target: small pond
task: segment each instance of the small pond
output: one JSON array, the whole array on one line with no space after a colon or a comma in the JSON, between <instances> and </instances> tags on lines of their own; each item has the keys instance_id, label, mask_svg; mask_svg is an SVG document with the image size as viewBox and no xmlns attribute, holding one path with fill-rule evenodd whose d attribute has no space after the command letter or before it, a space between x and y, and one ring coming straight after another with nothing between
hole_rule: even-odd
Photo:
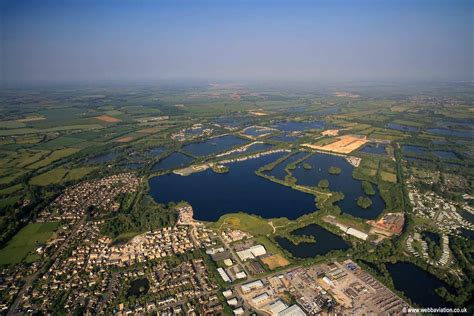
<instances>
[{"instance_id":1,"label":"small pond","mask_svg":"<svg viewBox=\"0 0 474 316\"><path fill-rule=\"evenodd\" d=\"M133 296L138 297L147 293L150 287L148 278L143 278L141 279L137 279L131 282L129 289L127 291L126 296L127 298Z\"/></svg>"}]
</instances>

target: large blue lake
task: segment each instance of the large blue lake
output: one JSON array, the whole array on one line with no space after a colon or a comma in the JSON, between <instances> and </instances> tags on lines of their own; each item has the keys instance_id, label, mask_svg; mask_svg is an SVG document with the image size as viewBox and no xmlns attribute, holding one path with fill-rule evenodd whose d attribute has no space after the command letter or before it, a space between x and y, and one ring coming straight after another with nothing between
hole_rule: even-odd
<instances>
[{"instance_id":1,"label":"large blue lake","mask_svg":"<svg viewBox=\"0 0 474 316\"><path fill-rule=\"evenodd\" d=\"M350 214L354 216L366 219L373 219L383 212L385 204L377 189L375 196L368 196L372 200L372 204L369 208L365 209L358 206L356 201L359 196L366 196L362 188L362 182L353 178L352 173L354 167L350 164L342 157L326 154L320 154L318 153L311 156L299 164L296 169L292 171L293 175L297 180L297 184L308 186L317 186L319 181L323 179L329 180L329 187L331 191L344 193L344 199L336 203L341 208L342 212ZM338 175L331 175L328 170L331 166L338 167L343 171ZM307 163L313 167L309 170L303 168L303 163Z\"/></svg>"},{"instance_id":2,"label":"large blue lake","mask_svg":"<svg viewBox=\"0 0 474 316\"><path fill-rule=\"evenodd\" d=\"M332 233L318 225L312 224L291 232L292 235L299 236L313 236L316 242L312 243L306 242L302 242L296 245L286 238L282 237L276 237L275 239L280 246L289 252L295 257L300 258L310 258L319 255L324 255L334 250L346 250L351 246L339 236Z\"/></svg>"},{"instance_id":3,"label":"large blue lake","mask_svg":"<svg viewBox=\"0 0 474 316\"><path fill-rule=\"evenodd\" d=\"M195 156L208 156L208 155L228 150L234 147L239 146L244 144L249 141L230 135L227 135L219 137L211 138L204 141L200 142L191 143L186 145L182 148L185 152L189 153Z\"/></svg>"},{"instance_id":4,"label":"large blue lake","mask_svg":"<svg viewBox=\"0 0 474 316\"><path fill-rule=\"evenodd\" d=\"M261 216L265 218L286 217L290 219L295 219L305 214L310 213L316 210L314 195L301 192L273 182L255 175L255 170L281 157L287 153L275 153L254 159L229 164L230 172L223 174L218 174L209 169L203 172L195 173L188 176L181 176L174 174L169 174L151 178L149 182L151 196L159 203L186 201L193 206L195 219L209 221L215 221L223 214L243 211Z\"/></svg>"}]
</instances>

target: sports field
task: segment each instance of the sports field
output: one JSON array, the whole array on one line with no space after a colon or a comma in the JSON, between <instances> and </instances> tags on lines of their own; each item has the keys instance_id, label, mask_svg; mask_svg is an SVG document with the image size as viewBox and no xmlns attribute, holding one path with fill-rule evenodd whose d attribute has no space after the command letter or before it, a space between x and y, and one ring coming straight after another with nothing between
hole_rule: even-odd
<instances>
[{"instance_id":1,"label":"sports field","mask_svg":"<svg viewBox=\"0 0 474 316\"><path fill-rule=\"evenodd\" d=\"M60 224L59 222L51 222L47 223L31 223L23 228L7 243L6 247L0 249L0 265L6 265L19 263L32 251L43 244L49 239Z\"/></svg>"}]
</instances>

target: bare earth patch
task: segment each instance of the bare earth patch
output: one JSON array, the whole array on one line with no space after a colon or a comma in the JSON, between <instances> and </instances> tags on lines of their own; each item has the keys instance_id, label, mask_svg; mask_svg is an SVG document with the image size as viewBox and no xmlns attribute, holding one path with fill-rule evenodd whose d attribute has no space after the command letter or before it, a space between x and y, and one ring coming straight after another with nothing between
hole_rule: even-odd
<instances>
[{"instance_id":1,"label":"bare earth patch","mask_svg":"<svg viewBox=\"0 0 474 316\"><path fill-rule=\"evenodd\" d=\"M249 111L249 114L256 116L264 116L268 115L267 113L259 111Z\"/></svg>"},{"instance_id":2,"label":"bare earth patch","mask_svg":"<svg viewBox=\"0 0 474 316\"><path fill-rule=\"evenodd\" d=\"M289 261L280 255L272 255L262 259L262 262L266 264L271 270L275 269L279 267L283 267L289 265Z\"/></svg>"},{"instance_id":3,"label":"bare earth patch","mask_svg":"<svg viewBox=\"0 0 474 316\"><path fill-rule=\"evenodd\" d=\"M28 117L16 120L18 121L16 122L29 122L41 120L45 120L45 117L43 116L36 116L32 117Z\"/></svg>"},{"instance_id":4,"label":"bare earth patch","mask_svg":"<svg viewBox=\"0 0 474 316\"><path fill-rule=\"evenodd\" d=\"M123 143L129 142L133 140L135 138L128 136L126 137L120 138L116 140L116 142Z\"/></svg>"},{"instance_id":5,"label":"bare earth patch","mask_svg":"<svg viewBox=\"0 0 474 316\"><path fill-rule=\"evenodd\" d=\"M121 120L117 118L107 115L96 116L95 118L101 121L112 123L121 122Z\"/></svg>"},{"instance_id":6,"label":"bare earth patch","mask_svg":"<svg viewBox=\"0 0 474 316\"><path fill-rule=\"evenodd\" d=\"M340 137L338 141L325 145L321 146L307 143L308 144L302 144L303 148L304 147L337 153L346 154L350 153L355 150L356 150L368 142L365 136L363 137L358 136L354 135L345 135Z\"/></svg>"},{"instance_id":7,"label":"bare earth patch","mask_svg":"<svg viewBox=\"0 0 474 316\"><path fill-rule=\"evenodd\" d=\"M337 129L329 129L331 130L326 130L322 132L321 131L321 135L326 136L337 136L339 134L339 130Z\"/></svg>"}]
</instances>

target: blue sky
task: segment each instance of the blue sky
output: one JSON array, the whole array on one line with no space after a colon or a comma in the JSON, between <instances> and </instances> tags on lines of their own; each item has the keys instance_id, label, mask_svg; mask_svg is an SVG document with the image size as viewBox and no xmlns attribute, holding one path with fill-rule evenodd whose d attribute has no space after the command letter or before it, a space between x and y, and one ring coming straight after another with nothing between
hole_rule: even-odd
<instances>
[{"instance_id":1,"label":"blue sky","mask_svg":"<svg viewBox=\"0 0 474 316\"><path fill-rule=\"evenodd\" d=\"M162 79L195 79L323 81L392 80L473 80L473 2L452 0L364 1L203 1L195 0L155 1L133 0L97 1L1 0L1 45L2 77L5 82L39 81L44 82L113 80L120 81L142 81Z\"/></svg>"}]
</instances>

